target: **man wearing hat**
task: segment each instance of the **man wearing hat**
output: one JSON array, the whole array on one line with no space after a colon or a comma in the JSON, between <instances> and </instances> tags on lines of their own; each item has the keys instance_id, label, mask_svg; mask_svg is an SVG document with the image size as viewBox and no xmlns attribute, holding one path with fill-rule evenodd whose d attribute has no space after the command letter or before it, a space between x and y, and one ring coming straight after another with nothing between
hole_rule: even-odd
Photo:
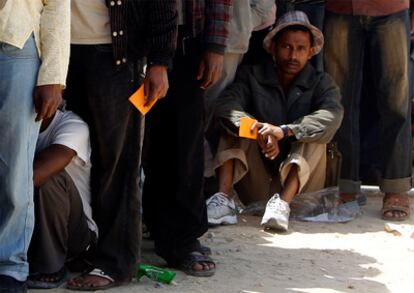
<instances>
[{"instance_id":1,"label":"man wearing hat","mask_svg":"<svg viewBox=\"0 0 414 293\"><path fill-rule=\"evenodd\" d=\"M261 224L268 228L287 230L290 210L289 204L297 193L319 190L324 187L326 163L326 145L331 139L340 125L343 114L338 87L327 74L316 71L308 60L320 51L323 45L323 36L320 30L310 24L306 15L299 11L292 11L282 16L264 40L264 47L273 56L273 62L267 61L257 65L243 67L239 70L235 82L226 89L216 103L215 114L221 133L221 138L215 155L213 167L218 177L219 189L207 202L209 224L233 224L237 222L234 202L230 195L233 186L243 204L249 204L256 201L269 200ZM247 116L258 120L251 127L252 132L258 130L257 141L238 137L240 118Z\"/></svg>"}]
</instances>

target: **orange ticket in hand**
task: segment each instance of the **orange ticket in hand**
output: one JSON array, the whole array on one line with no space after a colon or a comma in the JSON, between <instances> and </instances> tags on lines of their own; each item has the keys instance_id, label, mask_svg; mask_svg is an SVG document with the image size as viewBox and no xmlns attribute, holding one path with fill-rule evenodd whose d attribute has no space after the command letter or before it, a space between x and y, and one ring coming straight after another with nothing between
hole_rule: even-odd
<instances>
[{"instance_id":1,"label":"orange ticket in hand","mask_svg":"<svg viewBox=\"0 0 414 293\"><path fill-rule=\"evenodd\" d=\"M144 115L152 108L155 103L156 103L157 99L152 100L150 104L146 105L145 104L144 84L142 84L140 88L132 95L130 96L129 101Z\"/></svg>"},{"instance_id":2,"label":"orange ticket in hand","mask_svg":"<svg viewBox=\"0 0 414 293\"><path fill-rule=\"evenodd\" d=\"M247 117L240 118L239 136L242 137L252 139L257 139L258 135L258 131L256 128L253 133L252 131L251 133L251 128L254 123L258 121L257 120Z\"/></svg>"}]
</instances>

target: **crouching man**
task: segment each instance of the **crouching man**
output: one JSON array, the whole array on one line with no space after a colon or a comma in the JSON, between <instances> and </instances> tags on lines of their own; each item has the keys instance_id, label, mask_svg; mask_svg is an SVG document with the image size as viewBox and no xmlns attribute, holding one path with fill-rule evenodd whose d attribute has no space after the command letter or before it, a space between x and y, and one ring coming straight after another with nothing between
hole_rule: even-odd
<instances>
[{"instance_id":1,"label":"crouching man","mask_svg":"<svg viewBox=\"0 0 414 293\"><path fill-rule=\"evenodd\" d=\"M319 190L324 187L326 164L326 144L332 139L342 120L343 109L340 103L340 94L338 88L329 75L317 72L309 63L310 59L323 48L323 36L320 30L310 24L306 15L299 11L292 11L281 17L274 28L264 40L264 47L273 57L274 62L270 61L240 69L234 83L227 88L215 105L215 117L222 133L214 161L214 166L218 178L219 190L207 202L209 224L233 224L237 222L234 202L230 195L233 186L244 205L257 201L268 200L265 213L262 220L262 225L268 228L287 230L290 211L289 204L297 193ZM251 132L258 130L258 141L241 138L237 136L240 120L244 116L249 116L259 121L252 125Z\"/></svg>"},{"instance_id":2,"label":"crouching man","mask_svg":"<svg viewBox=\"0 0 414 293\"><path fill-rule=\"evenodd\" d=\"M28 286L34 288L54 288L61 284L65 276L65 263L68 259L76 257L86 250L97 238L97 227L92 218L90 202L90 156L91 152L89 138L89 130L87 125L80 117L69 111L62 111L58 110L55 115L42 121L40 132L37 143L34 162L35 210L35 227L29 250L29 261L30 271Z\"/></svg>"}]
</instances>

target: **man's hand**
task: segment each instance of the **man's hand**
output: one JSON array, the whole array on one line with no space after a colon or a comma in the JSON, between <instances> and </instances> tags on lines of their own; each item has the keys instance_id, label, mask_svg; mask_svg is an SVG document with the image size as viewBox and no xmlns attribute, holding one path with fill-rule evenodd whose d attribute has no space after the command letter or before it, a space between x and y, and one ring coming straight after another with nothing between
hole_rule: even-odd
<instances>
[{"instance_id":1,"label":"man's hand","mask_svg":"<svg viewBox=\"0 0 414 293\"><path fill-rule=\"evenodd\" d=\"M261 148L266 158L273 160L277 157L280 151L278 143L279 140L283 139L284 135L282 130L280 127L267 123L256 122L252 125L251 130L252 132L258 129L258 141Z\"/></svg>"},{"instance_id":2,"label":"man's hand","mask_svg":"<svg viewBox=\"0 0 414 293\"><path fill-rule=\"evenodd\" d=\"M252 125L251 129L252 133L256 128L258 131L259 136L262 136L266 138L270 135L274 136L277 141L281 140L284 138L284 134L282 129L280 127L267 123L265 123L257 122Z\"/></svg>"},{"instance_id":3,"label":"man's hand","mask_svg":"<svg viewBox=\"0 0 414 293\"><path fill-rule=\"evenodd\" d=\"M33 97L35 108L37 115L35 121L39 121L45 118L51 117L56 111L58 107L62 101L62 89L61 85L55 84L47 85L37 86L34 91L34 95Z\"/></svg>"},{"instance_id":4,"label":"man's hand","mask_svg":"<svg viewBox=\"0 0 414 293\"><path fill-rule=\"evenodd\" d=\"M218 81L221 76L223 68L223 61L224 57L220 54L208 51L203 54L198 70L197 76L197 80L201 80L201 84L200 87L205 90L211 86Z\"/></svg>"},{"instance_id":5,"label":"man's hand","mask_svg":"<svg viewBox=\"0 0 414 293\"><path fill-rule=\"evenodd\" d=\"M279 146L277 141L274 136L270 135L266 137L259 135L258 141L263 153L265 157L271 160L273 160L277 157L280 152Z\"/></svg>"},{"instance_id":6,"label":"man's hand","mask_svg":"<svg viewBox=\"0 0 414 293\"><path fill-rule=\"evenodd\" d=\"M148 68L144 82L145 106L149 105L154 99L160 99L165 97L167 93L169 86L167 71L167 67L160 65L153 65Z\"/></svg>"}]
</instances>

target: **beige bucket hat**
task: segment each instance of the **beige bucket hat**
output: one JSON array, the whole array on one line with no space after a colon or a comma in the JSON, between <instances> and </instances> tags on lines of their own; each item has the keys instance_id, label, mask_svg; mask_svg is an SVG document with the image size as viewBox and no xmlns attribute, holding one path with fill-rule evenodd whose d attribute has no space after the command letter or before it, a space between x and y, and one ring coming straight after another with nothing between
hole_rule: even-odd
<instances>
[{"instance_id":1,"label":"beige bucket hat","mask_svg":"<svg viewBox=\"0 0 414 293\"><path fill-rule=\"evenodd\" d=\"M314 50L313 55L315 55L319 53L323 47L324 41L323 33L316 27L310 24L310 22L307 16L304 12L300 11L290 11L285 14L277 20L275 28L270 31L266 36L263 42L263 47L267 52L272 53L271 49L274 36L279 32L288 26L299 25L303 26L309 29L313 36L314 42L313 46Z\"/></svg>"}]
</instances>

